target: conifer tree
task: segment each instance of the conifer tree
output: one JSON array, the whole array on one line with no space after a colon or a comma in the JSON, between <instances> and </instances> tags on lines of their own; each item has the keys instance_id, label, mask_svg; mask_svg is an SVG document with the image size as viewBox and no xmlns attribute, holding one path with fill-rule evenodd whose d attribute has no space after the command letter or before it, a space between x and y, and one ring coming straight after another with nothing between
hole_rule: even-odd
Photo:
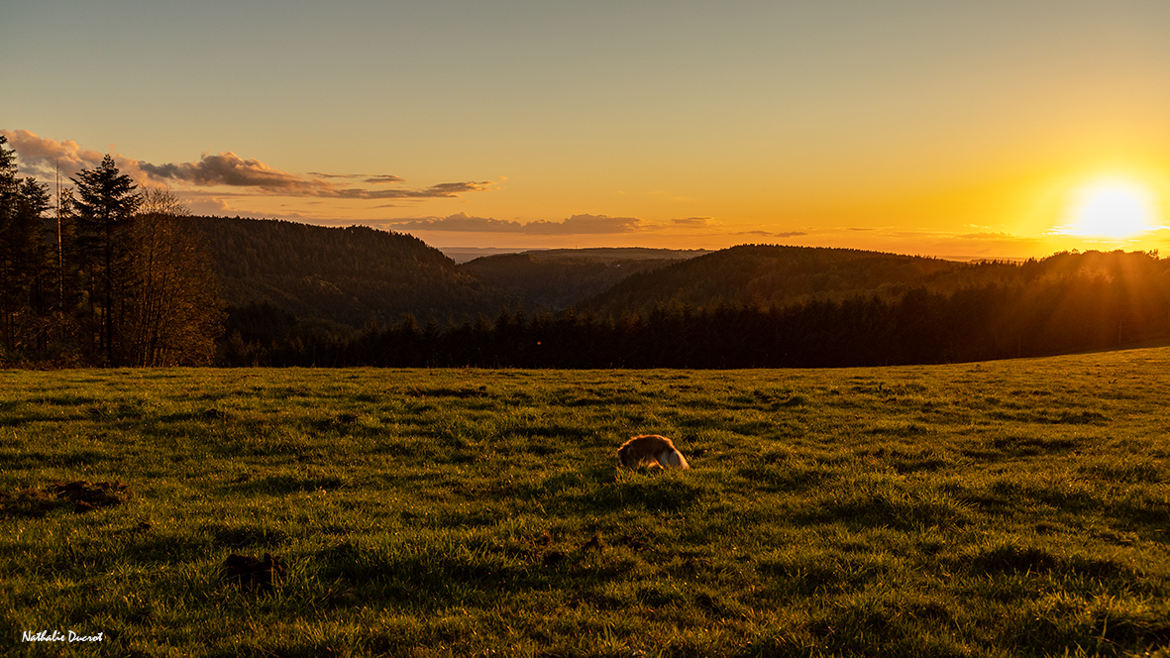
<instances>
[{"instance_id":1,"label":"conifer tree","mask_svg":"<svg viewBox=\"0 0 1170 658\"><path fill-rule=\"evenodd\" d=\"M81 170L72 180L76 185L75 209L84 226L84 246L91 263L91 307L96 290L95 283L100 283L102 304L100 316L100 343L107 364L117 365L114 347L119 320L124 316L125 308L117 264L124 248L124 229L140 203L141 198L131 177L120 172L108 153L98 167Z\"/></svg>"}]
</instances>

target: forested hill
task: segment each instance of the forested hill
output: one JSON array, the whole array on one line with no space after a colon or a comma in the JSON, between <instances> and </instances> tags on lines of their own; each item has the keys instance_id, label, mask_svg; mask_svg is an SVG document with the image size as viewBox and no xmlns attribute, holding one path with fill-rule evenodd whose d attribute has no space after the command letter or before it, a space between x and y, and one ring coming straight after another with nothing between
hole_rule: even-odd
<instances>
[{"instance_id":1,"label":"forested hill","mask_svg":"<svg viewBox=\"0 0 1170 658\"><path fill-rule=\"evenodd\" d=\"M645 313L659 306L687 306L697 309L733 305L761 308L781 307L814 299L840 299L869 294L885 297L896 295L944 275L968 268L966 264L938 259L846 249L758 245L743 245L705 255L650 272L630 276L607 291L581 304L580 310L604 314Z\"/></svg>"},{"instance_id":2,"label":"forested hill","mask_svg":"<svg viewBox=\"0 0 1170 658\"><path fill-rule=\"evenodd\" d=\"M700 250L682 250L635 248L596 248L592 249L552 249L481 257L460 265L461 269L491 287L500 289L517 305L561 310L604 292L620 281L634 274L654 270L711 252Z\"/></svg>"},{"instance_id":3,"label":"forested hill","mask_svg":"<svg viewBox=\"0 0 1170 658\"><path fill-rule=\"evenodd\" d=\"M452 260L413 236L361 227L329 228L285 221L211 217L186 217L178 219L183 228L203 240L218 280L222 298L227 307L268 303L302 318L322 318L358 327L371 319L390 324L411 313L421 322L433 320L443 324L449 319L463 320L481 313L492 317L504 304L502 297L459 269Z\"/></svg>"}]
</instances>

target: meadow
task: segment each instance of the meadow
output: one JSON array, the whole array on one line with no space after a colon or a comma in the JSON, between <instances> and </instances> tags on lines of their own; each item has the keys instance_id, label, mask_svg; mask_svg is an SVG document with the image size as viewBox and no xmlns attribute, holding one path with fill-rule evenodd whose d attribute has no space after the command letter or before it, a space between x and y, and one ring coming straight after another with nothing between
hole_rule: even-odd
<instances>
[{"instance_id":1,"label":"meadow","mask_svg":"<svg viewBox=\"0 0 1170 658\"><path fill-rule=\"evenodd\" d=\"M0 654L135 656L591 655L740 656L878 655L935 656L1169 655L1170 633L1170 349L1158 348L1038 359L935 366L818 370L646 371L171 369L0 372ZM691 471L618 470L614 451L630 435L649 432L670 435L693 466ZM270 588L227 577L223 562L232 554L278 556L287 570ZM23 632L103 633L101 643L21 642ZM69 484L91 495L70 499Z\"/></svg>"}]
</instances>

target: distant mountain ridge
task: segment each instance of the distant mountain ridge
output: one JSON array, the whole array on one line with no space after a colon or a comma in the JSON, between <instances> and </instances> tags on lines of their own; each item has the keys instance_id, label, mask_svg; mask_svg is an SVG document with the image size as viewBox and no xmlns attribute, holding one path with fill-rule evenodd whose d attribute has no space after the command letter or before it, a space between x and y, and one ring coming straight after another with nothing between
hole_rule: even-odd
<instances>
[{"instance_id":1,"label":"distant mountain ridge","mask_svg":"<svg viewBox=\"0 0 1170 658\"><path fill-rule=\"evenodd\" d=\"M592 248L588 249L567 249L533 250L520 253L495 255L478 258L461 265L461 270L475 277L485 285L499 290L514 303L523 306L562 310L602 293L631 275L654 270L711 252L703 250L681 250L638 248Z\"/></svg>"}]
</instances>

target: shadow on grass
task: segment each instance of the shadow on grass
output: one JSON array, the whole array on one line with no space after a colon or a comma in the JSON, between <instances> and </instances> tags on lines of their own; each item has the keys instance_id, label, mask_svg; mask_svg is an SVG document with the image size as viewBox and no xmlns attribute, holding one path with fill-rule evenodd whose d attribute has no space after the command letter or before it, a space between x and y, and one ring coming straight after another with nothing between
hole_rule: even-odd
<instances>
[{"instance_id":1,"label":"shadow on grass","mask_svg":"<svg viewBox=\"0 0 1170 658\"><path fill-rule=\"evenodd\" d=\"M634 509L657 512L677 512L694 506L705 498L707 490L694 481L693 473L686 471L667 472L656 469L619 470L613 466L606 465L575 471L557 473L517 493L523 497L530 497L540 500L544 507L559 514L602 514L624 509Z\"/></svg>"},{"instance_id":2,"label":"shadow on grass","mask_svg":"<svg viewBox=\"0 0 1170 658\"><path fill-rule=\"evenodd\" d=\"M795 515L795 520L799 523L809 524L838 522L865 528L878 528L885 527L903 531L935 527L955 527L963 525L968 521L968 513L957 503L942 496L920 496L906 492L892 491L850 492L840 496L816 501Z\"/></svg>"}]
</instances>

